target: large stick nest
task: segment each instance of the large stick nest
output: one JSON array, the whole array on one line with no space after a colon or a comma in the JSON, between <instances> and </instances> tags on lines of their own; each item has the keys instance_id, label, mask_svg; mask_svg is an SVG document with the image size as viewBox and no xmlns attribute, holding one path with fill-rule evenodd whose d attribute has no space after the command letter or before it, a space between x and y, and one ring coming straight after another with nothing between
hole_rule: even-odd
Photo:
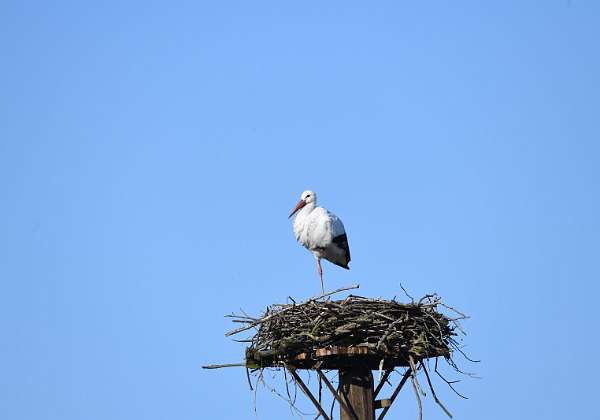
<instances>
[{"instance_id":1,"label":"large stick nest","mask_svg":"<svg viewBox=\"0 0 600 420\"><path fill-rule=\"evenodd\" d=\"M246 366L251 367L266 367L287 364L302 368L311 368L316 365L326 368L338 368L358 363L370 365L375 368L384 362L387 366L408 366L410 357L416 360L442 356L449 359L456 344L453 338L458 325L456 321L465 316L443 304L437 296L429 295L417 302L401 303L394 300L372 299L351 295L342 300L332 301L320 297L301 303L275 304L268 308L260 319L234 315L236 321L248 324L230 332L228 336L254 327L258 329L255 335L248 340L250 344L246 352ZM456 312L459 317L451 318L437 310L441 306Z\"/></svg>"},{"instance_id":2,"label":"large stick nest","mask_svg":"<svg viewBox=\"0 0 600 420\"><path fill-rule=\"evenodd\" d=\"M359 367L373 370L386 371L375 393L385 384L388 376L399 366L407 366L403 378L391 398L392 402L404 382L410 377L419 407L419 419L422 419L422 404L420 394L424 395L418 380L418 372L423 372L434 400L448 416L453 417L437 397L429 373L431 368L425 359L434 358L433 370L459 397L466 398L453 387L455 380L447 380L438 370L438 357L443 357L456 372L470 376L474 375L461 371L453 360L453 352L458 352L468 360L473 361L463 352L456 339L457 330L464 334L458 321L468 318L461 312L445 304L438 295L426 295L417 302L405 292L411 303L401 303L395 300L372 299L351 295L342 300L329 300L331 295L360 287L353 285L298 303L290 298L291 303L271 305L259 318L246 315L226 315L242 326L225 334L229 336L254 329L254 334L247 339L235 340L248 343L245 363L239 363L203 366L208 369L236 366L245 366L249 383L252 390L250 374L258 372L256 384L265 383L263 373L268 367L285 367L284 372L299 369L314 369L319 373L319 405L321 400L321 383L323 371ZM285 381L287 398L273 388L269 389L288 401L291 407L295 409L295 396L291 398L287 376Z\"/></svg>"}]
</instances>

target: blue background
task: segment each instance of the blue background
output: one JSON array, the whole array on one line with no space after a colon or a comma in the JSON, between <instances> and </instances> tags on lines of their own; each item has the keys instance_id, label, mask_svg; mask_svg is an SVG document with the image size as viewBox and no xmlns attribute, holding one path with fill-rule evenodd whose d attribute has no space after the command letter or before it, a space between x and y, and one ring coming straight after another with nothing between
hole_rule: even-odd
<instances>
[{"instance_id":1,"label":"blue background","mask_svg":"<svg viewBox=\"0 0 600 420\"><path fill-rule=\"evenodd\" d=\"M241 361L244 346L222 336L232 325L223 315L241 308L254 315L289 296L302 300L320 291L313 257L295 243L287 215L305 188L315 189L321 204L338 214L346 224L353 258L349 272L325 263L325 283L328 290L358 282L362 296L401 297L400 281L416 297L432 291L473 317L465 323L467 352L483 362L475 365L458 358L460 365L483 378L464 380L456 387L471 399L462 401L438 381L439 395L458 419L599 418L597 400L598 297L600 212L598 111L600 107L600 6L596 1L370 2L4 2L1 9L0 205L0 417L4 419L256 419L243 368L203 371L202 364ZM259 419L294 418L284 401L262 387L256 396ZM388 418L417 418L414 397L407 388ZM427 419L446 418L428 395L424 407Z\"/></svg>"}]
</instances>

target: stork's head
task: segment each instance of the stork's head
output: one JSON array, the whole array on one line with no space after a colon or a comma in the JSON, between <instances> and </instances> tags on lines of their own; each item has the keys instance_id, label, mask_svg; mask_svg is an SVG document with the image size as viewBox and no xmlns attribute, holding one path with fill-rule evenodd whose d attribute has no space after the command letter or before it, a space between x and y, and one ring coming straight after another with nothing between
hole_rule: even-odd
<instances>
[{"instance_id":1,"label":"stork's head","mask_svg":"<svg viewBox=\"0 0 600 420\"><path fill-rule=\"evenodd\" d=\"M301 195L301 197L299 201L295 207L290 214L288 218L290 218L297 212L307 205L311 205L313 208L316 204L316 193L310 190L305 190Z\"/></svg>"}]
</instances>

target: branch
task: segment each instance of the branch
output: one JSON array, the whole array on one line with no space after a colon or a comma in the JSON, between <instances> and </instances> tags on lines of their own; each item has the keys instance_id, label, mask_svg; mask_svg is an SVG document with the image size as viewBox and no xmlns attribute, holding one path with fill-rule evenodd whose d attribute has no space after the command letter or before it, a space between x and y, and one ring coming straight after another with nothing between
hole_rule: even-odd
<instances>
[{"instance_id":1,"label":"branch","mask_svg":"<svg viewBox=\"0 0 600 420\"><path fill-rule=\"evenodd\" d=\"M414 305L415 301L414 298L409 294L403 286L401 282L400 281L400 286L404 293L411 301Z\"/></svg>"},{"instance_id":2,"label":"branch","mask_svg":"<svg viewBox=\"0 0 600 420\"><path fill-rule=\"evenodd\" d=\"M416 378L414 374L414 372L411 376L411 380L416 397L418 405L419 412L418 413L418 420L422 420L422 403L416 382Z\"/></svg>"},{"instance_id":3,"label":"branch","mask_svg":"<svg viewBox=\"0 0 600 420\"><path fill-rule=\"evenodd\" d=\"M248 325L230 331L225 334L225 336L230 336L238 333L252 328L265 322L274 317L279 315L284 312L290 309L295 307L297 305L291 305L290 307L284 308L265 317L261 319L252 322ZM310 299L305 302L305 304L308 303L313 302L340 292L359 288L359 284L357 284L346 287L340 288L334 291L326 293Z\"/></svg>"},{"instance_id":4,"label":"branch","mask_svg":"<svg viewBox=\"0 0 600 420\"><path fill-rule=\"evenodd\" d=\"M429 387L432 393L434 399L437 404L439 405L449 418L453 418L452 414L447 409L440 401L437 396L432 385L427 369L422 360L421 359L420 363L425 373Z\"/></svg>"},{"instance_id":5,"label":"branch","mask_svg":"<svg viewBox=\"0 0 600 420\"><path fill-rule=\"evenodd\" d=\"M450 381L445 378L437 369L437 361L438 359L436 357L435 362L435 368L434 370L437 375L444 380L449 387L460 397L464 399L468 399L467 397L461 394L454 388L452 384L460 381L456 380L458 381Z\"/></svg>"},{"instance_id":6,"label":"branch","mask_svg":"<svg viewBox=\"0 0 600 420\"><path fill-rule=\"evenodd\" d=\"M247 365L244 363L232 363L228 364L221 364L207 365L201 367L204 369L216 369L230 367L244 367Z\"/></svg>"}]
</instances>

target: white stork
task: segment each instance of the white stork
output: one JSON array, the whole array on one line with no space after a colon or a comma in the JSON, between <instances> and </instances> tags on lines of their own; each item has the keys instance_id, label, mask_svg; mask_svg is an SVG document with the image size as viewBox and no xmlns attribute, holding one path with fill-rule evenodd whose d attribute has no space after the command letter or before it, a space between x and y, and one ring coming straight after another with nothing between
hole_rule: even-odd
<instances>
[{"instance_id":1,"label":"white stork","mask_svg":"<svg viewBox=\"0 0 600 420\"><path fill-rule=\"evenodd\" d=\"M302 193L299 201L288 218L297 213L293 226L295 236L298 242L309 250L316 258L318 272L320 277L322 294L324 293L323 280L323 273L320 260L323 258L345 269L349 269L348 264L351 260L347 237L342 221L335 215L322 207L317 207L317 197L313 191L307 190Z\"/></svg>"}]
</instances>

